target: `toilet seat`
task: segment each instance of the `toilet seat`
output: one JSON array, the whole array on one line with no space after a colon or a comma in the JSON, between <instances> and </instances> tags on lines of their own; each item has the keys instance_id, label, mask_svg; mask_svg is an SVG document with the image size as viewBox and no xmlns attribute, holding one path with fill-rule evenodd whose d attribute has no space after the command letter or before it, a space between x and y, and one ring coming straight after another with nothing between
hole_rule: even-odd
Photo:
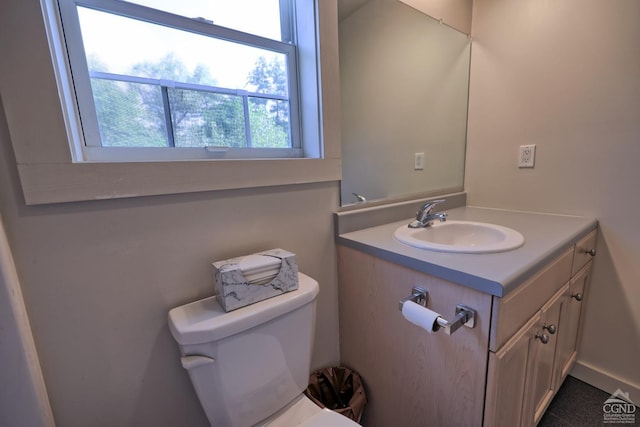
<instances>
[{"instance_id":1,"label":"toilet seat","mask_svg":"<svg viewBox=\"0 0 640 427\"><path fill-rule=\"evenodd\" d=\"M303 394L302 394L280 412L259 425L261 427L291 427L295 426L304 427L358 427L361 425L344 416L326 408L320 408Z\"/></svg>"},{"instance_id":2,"label":"toilet seat","mask_svg":"<svg viewBox=\"0 0 640 427\"><path fill-rule=\"evenodd\" d=\"M348 427L361 426L352 420L342 415L325 408L307 420L300 424L301 427Z\"/></svg>"}]
</instances>

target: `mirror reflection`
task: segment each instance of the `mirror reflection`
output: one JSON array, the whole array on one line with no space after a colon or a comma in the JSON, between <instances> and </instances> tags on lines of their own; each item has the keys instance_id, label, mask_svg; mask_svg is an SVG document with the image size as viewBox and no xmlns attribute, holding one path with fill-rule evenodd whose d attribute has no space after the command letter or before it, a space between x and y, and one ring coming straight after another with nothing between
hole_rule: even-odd
<instances>
[{"instance_id":1,"label":"mirror reflection","mask_svg":"<svg viewBox=\"0 0 640 427\"><path fill-rule=\"evenodd\" d=\"M471 42L468 36L449 27L398 0L339 0L339 27L343 168L343 180L341 184L342 206L354 203L461 190L463 183L469 72Z\"/></svg>"}]
</instances>

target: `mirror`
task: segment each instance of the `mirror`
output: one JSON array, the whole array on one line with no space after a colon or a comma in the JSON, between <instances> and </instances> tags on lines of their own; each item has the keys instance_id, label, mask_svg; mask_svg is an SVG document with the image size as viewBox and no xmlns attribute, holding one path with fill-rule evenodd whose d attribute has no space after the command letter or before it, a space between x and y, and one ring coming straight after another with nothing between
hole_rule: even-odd
<instances>
[{"instance_id":1,"label":"mirror","mask_svg":"<svg viewBox=\"0 0 640 427\"><path fill-rule=\"evenodd\" d=\"M354 194L361 195L367 202L459 191L463 185L471 41L468 36L398 0L339 0L339 49L341 92L343 179L341 183L341 202L343 206L364 201ZM419 165L422 152L423 165Z\"/></svg>"}]
</instances>

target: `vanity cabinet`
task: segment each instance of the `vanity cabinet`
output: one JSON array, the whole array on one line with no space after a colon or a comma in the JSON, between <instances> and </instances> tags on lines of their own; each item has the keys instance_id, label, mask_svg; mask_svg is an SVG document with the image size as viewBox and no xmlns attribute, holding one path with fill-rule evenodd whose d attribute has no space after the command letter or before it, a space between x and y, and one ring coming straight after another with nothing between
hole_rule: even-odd
<instances>
[{"instance_id":1,"label":"vanity cabinet","mask_svg":"<svg viewBox=\"0 0 640 427\"><path fill-rule=\"evenodd\" d=\"M343 364L360 372L367 388L369 401L363 422L368 427L395 425L412 426L432 425L465 426L536 426L576 359L584 307L595 242L595 231L593 231L502 298L484 293L413 270L346 246L338 245L341 359ZM398 301L410 295L413 286L422 286L430 293L427 307L451 319L456 304L464 304L477 310L477 323L474 329L463 327L450 336L441 332L429 333L408 323L398 308Z\"/></svg>"},{"instance_id":2,"label":"vanity cabinet","mask_svg":"<svg viewBox=\"0 0 640 427\"><path fill-rule=\"evenodd\" d=\"M595 231L593 231L549 265L505 298L495 300L493 314L497 321L495 338L490 345L497 349L490 348L487 376L487 389L484 425L527 426L537 425L577 358L584 304L592 264L591 259L595 253ZM501 341L508 333L500 335L499 331L508 331L509 327L500 323L510 322L511 328L518 316L513 313L517 309L521 319L523 313L528 313L536 309L540 298L548 299L504 345Z\"/></svg>"}]
</instances>

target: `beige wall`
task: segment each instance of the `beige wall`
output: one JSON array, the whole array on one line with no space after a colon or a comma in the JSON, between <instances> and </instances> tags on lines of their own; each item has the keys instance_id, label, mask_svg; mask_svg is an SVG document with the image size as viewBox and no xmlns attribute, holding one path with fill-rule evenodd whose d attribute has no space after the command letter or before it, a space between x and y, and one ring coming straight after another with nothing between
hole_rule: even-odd
<instances>
[{"instance_id":1,"label":"beige wall","mask_svg":"<svg viewBox=\"0 0 640 427\"><path fill-rule=\"evenodd\" d=\"M0 218L0 380L0 391L0 423L5 426L53 427L54 423L41 369L18 277L2 218Z\"/></svg>"},{"instance_id":2,"label":"beige wall","mask_svg":"<svg viewBox=\"0 0 640 427\"><path fill-rule=\"evenodd\" d=\"M167 313L170 308L213 294L210 262L274 247L283 247L298 254L299 269L321 282L313 367L336 364L338 360L337 280L332 215L338 205L338 182L253 189L25 207L19 183L4 114L0 107L0 208L14 256L57 426L80 426L203 426L207 424L186 372L180 365L178 348L168 330ZM11 370L13 365L3 363L3 370Z\"/></svg>"},{"instance_id":3,"label":"beige wall","mask_svg":"<svg viewBox=\"0 0 640 427\"><path fill-rule=\"evenodd\" d=\"M472 6L473 0L399 0L437 19L441 19L446 24L466 34L471 34L472 14Z\"/></svg>"},{"instance_id":4,"label":"beige wall","mask_svg":"<svg viewBox=\"0 0 640 427\"><path fill-rule=\"evenodd\" d=\"M581 352L577 374L604 387L632 391L631 398L640 403L640 371L638 360L640 349L640 229L639 221L640 139L640 2L633 0L565 0L561 2L533 0L475 0L473 15L473 45L466 173L465 183L471 205L597 216L601 227ZM517 169L517 147L522 144L537 144L536 167L532 169Z\"/></svg>"}]
</instances>

